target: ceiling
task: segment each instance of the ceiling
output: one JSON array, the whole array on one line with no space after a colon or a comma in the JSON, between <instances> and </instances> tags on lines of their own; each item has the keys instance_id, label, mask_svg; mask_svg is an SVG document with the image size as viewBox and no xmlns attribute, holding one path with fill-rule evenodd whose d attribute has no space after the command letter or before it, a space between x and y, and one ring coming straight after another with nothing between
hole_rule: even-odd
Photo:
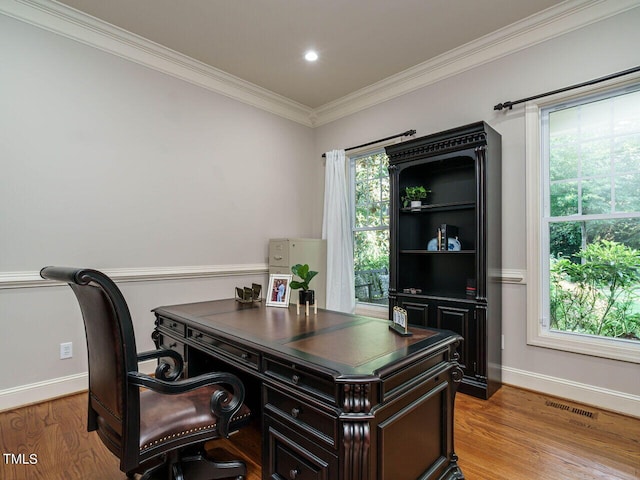
<instances>
[{"instance_id":1,"label":"ceiling","mask_svg":"<svg viewBox=\"0 0 640 480\"><path fill-rule=\"evenodd\" d=\"M59 2L294 101L309 108L314 109L420 64L562 2L558 0L178 0L58 0ZM315 49L321 57L314 63L305 62L303 56L307 49Z\"/></svg>"}]
</instances>

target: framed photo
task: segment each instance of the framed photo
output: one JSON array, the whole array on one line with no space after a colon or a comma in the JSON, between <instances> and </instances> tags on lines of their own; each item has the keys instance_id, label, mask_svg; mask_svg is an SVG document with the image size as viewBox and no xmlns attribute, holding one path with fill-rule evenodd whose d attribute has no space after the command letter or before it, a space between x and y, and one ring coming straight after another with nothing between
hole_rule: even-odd
<instances>
[{"instance_id":1,"label":"framed photo","mask_svg":"<svg viewBox=\"0 0 640 480\"><path fill-rule=\"evenodd\" d=\"M270 274L269 285L265 295L266 299L266 306L287 307L289 306L289 299L291 290L290 285L292 278L292 274Z\"/></svg>"}]
</instances>

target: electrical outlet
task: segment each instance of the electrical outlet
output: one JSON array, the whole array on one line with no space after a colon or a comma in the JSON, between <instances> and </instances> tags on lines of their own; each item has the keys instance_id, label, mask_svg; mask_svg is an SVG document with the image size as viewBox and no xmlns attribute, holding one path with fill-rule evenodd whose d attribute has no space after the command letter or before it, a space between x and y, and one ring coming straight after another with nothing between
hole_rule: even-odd
<instances>
[{"instance_id":1,"label":"electrical outlet","mask_svg":"<svg viewBox=\"0 0 640 480\"><path fill-rule=\"evenodd\" d=\"M65 359L72 358L73 351L72 348L72 342L67 342L65 343L61 343L60 346L60 359Z\"/></svg>"},{"instance_id":2,"label":"electrical outlet","mask_svg":"<svg viewBox=\"0 0 640 480\"><path fill-rule=\"evenodd\" d=\"M505 341L504 334L502 334L501 337L501 349L504 350L505 346Z\"/></svg>"}]
</instances>

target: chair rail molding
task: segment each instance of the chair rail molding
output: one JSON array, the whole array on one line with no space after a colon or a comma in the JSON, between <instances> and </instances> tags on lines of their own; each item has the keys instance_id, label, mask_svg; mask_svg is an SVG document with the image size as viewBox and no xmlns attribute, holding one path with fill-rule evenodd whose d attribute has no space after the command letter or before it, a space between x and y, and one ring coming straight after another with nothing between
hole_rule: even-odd
<instances>
[{"instance_id":1,"label":"chair rail molding","mask_svg":"<svg viewBox=\"0 0 640 480\"><path fill-rule=\"evenodd\" d=\"M102 269L100 270L118 283L127 282L151 281L183 279L236 276L268 274L268 264L239 264L237 265L215 265L191 266L132 268L124 268ZM0 272L0 290L7 289L41 287L60 286L60 283L42 279L37 271L18 271L16 272Z\"/></svg>"},{"instance_id":2,"label":"chair rail molding","mask_svg":"<svg viewBox=\"0 0 640 480\"><path fill-rule=\"evenodd\" d=\"M639 6L637 0L568 0L392 76L314 109L208 65L52 0L5 0L0 3L0 13L175 77L309 127L319 126L352 114L545 41Z\"/></svg>"},{"instance_id":3,"label":"chair rail molding","mask_svg":"<svg viewBox=\"0 0 640 480\"><path fill-rule=\"evenodd\" d=\"M502 269L497 277L497 278L501 283L510 284L523 284L523 285L527 283L527 274L526 270L518 269Z\"/></svg>"}]
</instances>

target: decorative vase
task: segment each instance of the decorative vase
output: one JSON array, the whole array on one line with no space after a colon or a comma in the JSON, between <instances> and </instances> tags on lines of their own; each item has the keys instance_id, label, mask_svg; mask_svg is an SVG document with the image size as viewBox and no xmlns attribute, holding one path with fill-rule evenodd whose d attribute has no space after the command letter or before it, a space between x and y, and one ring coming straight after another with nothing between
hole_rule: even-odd
<instances>
[{"instance_id":1,"label":"decorative vase","mask_svg":"<svg viewBox=\"0 0 640 480\"><path fill-rule=\"evenodd\" d=\"M301 305L305 305L308 301L309 305L314 305L315 303L315 291L313 290L302 290L302 288L299 292L299 304Z\"/></svg>"},{"instance_id":2,"label":"decorative vase","mask_svg":"<svg viewBox=\"0 0 640 480\"><path fill-rule=\"evenodd\" d=\"M419 211L421 210L422 202L421 200L412 200L410 204L410 207L411 211Z\"/></svg>"}]
</instances>

